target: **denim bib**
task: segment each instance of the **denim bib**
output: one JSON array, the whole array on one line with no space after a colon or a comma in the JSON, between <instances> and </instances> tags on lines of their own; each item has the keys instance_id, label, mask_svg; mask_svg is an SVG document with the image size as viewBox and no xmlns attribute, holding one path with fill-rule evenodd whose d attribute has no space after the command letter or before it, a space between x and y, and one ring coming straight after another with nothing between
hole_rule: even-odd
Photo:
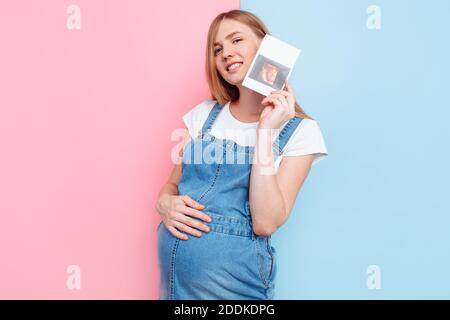
<instances>
[{"instance_id":1,"label":"denim bib","mask_svg":"<svg viewBox=\"0 0 450 320\"><path fill-rule=\"evenodd\" d=\"M258 236L253 232L249 201L249 188L254 146L241 146L232 140L217 138L209 133L213 124L223 107L216 102L197 137L191 139L185 148L182 161L182 174L178 187L179 195L187 195L206 207L201 211L211 217L212 223L200 221L210 227L210 232L204 232L200 238L190 235L188 240L181 240L173 236L161 222L157 229L158 241L158 260L160 271L160 299L222 299L226 300L261 299L272 299L274 292L274 281L277 269L275 248L271 245L270 236ZM272 146L275 157L281 154L289 138L303 118L293 117L280 131Z\"/></svg>"}]
</instances>

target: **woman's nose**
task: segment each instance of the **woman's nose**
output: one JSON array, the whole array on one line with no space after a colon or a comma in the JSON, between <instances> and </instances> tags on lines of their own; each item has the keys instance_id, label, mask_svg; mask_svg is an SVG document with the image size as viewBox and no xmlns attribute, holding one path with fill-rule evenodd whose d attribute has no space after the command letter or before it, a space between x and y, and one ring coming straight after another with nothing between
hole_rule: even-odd
<instances>
[{"instance_id":1,"label":"woman's nose","mask_svg":"<svg viewBox=\"0 0 450 320\"><path fill-rule=\"evenodd\" d=\"M231 49L227 49L223 48L223 52L221 53L223 53L223 57L230 57L232 56L231 51Z\"/></svg>"}]
</instances>

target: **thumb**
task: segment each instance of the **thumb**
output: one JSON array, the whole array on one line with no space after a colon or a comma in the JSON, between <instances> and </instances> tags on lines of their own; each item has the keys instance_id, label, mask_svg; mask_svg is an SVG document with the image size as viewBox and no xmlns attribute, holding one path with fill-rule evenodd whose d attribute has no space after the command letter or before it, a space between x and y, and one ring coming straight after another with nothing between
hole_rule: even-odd
<instances>
[{"instance_id":1,"label":"thumb","mask_svg":"<svg viewBox=\"0 0 450 320\"><path fill-rule=\"evenodd\" d=\"M270 113L271 110L272 112L273 107L271 106L266 106L263 110L260 116L260 119L264 118L268 113Z\"/></svg>"},{"instance_id":2,"label":"thumb","mask_svg":"<svg viewBox=\"0 0 450 320\"><path fill-rule=\"evenodd\" d=\"M191 198L189 196L185 196L185 198L184 199L186 204L193 208L201 209L205 207L201 204L195 201Z\"/></svg>"}]
</instances>

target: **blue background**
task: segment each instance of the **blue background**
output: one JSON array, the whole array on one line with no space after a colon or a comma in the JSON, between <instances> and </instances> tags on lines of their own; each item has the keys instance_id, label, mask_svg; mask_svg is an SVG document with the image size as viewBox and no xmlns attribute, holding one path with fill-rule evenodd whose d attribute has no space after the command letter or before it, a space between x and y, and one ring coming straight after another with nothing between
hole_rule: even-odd
<instances>
[{"instance_id":1,"label":"blue background","mask_svg":"<svg viewBox=\"0 0 450 320\"><path fill-rule=\"evenodd\" d=\"M288 221L272 237L272 244L276 249L278 266L275 299L450 299L450 211L448 182L450 177L448 166L450 162L449 139L450 44L450 1L439 0L425 1L303 0L299 1L241 0L241 9L253 12L263 20L271 34L303 50L290 78L298 102L320 125L329 153L327 158L313 167L299 194ZM365 23L370 15L366 11L371 4L381 8L381 30L369 30ZM370 264L381 268L381 289L369 289L366 284Z\"/></svg>"}]
</instances>

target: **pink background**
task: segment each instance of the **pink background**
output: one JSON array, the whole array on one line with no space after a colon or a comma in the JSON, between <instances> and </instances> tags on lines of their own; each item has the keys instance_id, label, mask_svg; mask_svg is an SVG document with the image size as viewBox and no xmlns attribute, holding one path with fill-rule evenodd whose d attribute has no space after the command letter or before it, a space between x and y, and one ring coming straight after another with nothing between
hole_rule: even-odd
<instances>
[{"instance_id":1,"label":"pink background","mask_svg":"<svg viewBox=\"0 0 450 320\"><path fill-rule=\"evenodd\" d=\"M154 207L157 194L172 169L171 150L179 141L171 141L171 132L183 126L180 116L209 95L204 76L204 54L207 30L211 21L219 12L239 7L239 0L158 1L135 0L131 2L117 1L22 1L3 1L0 7L0 149L0 218L0 299L157 299L159 282L156 255L156 227L160 219ZM81 30L70 30L65 26L69 15L66 10L71 3L81 7ZM69 274L65 271L70 264L81 267L81 289L69 289L66 285Z\"/></svg>"}]
</instances>

